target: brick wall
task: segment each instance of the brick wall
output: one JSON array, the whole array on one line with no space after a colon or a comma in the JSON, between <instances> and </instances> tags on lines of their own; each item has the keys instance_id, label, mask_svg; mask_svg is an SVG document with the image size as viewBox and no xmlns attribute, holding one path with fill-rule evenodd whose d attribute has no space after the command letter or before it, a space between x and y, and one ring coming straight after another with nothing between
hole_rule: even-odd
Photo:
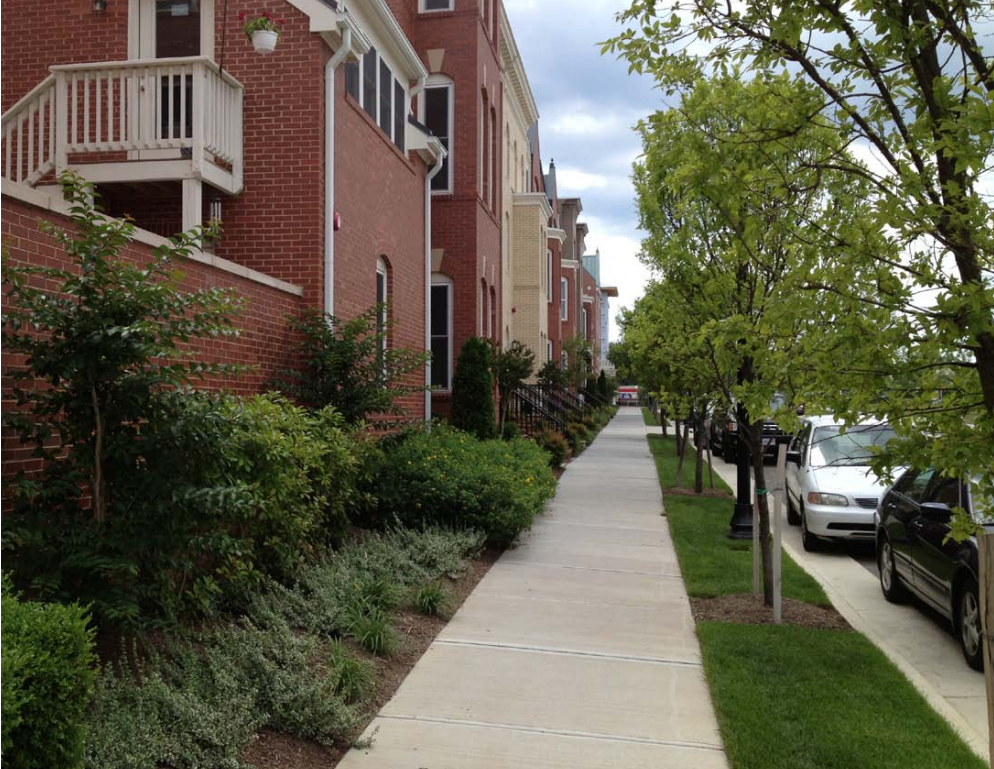
<instances>
[{"instance_id":1,"label":"brick wall","mask_svg":"<svg viewBox=\"0 0 994 769\"><path fill-rule=\"evenodd\" d=\"M251 366L252 370L240 376L208 380L201 386L244 394L263 391L279 372L292 364L293 335L288 327L287 317L300 311L301 299L291 293L193 261L188 261L181 265L183 289L191 291L206 288L232 288L244 301L244 308L233 321L241 331L240 337L198 340L191 349L191 358L213 363L221 362ZM0 232L11 262L51 267L67 267L70 263L54 238L39 231L39 221L44 220L62 225L69 224L63 217L6 196L2 197L2 217ZM15 439L5 432L3 439L3 476L8 477L22 467L30 468L30 449L21 448ZM5 354L3 364L3 407L5 411L12 406L10 375L24 360ZM140 264L150 259L151 247L135 242L123 251L122 257Z\"/></svg>"}]
</instances>

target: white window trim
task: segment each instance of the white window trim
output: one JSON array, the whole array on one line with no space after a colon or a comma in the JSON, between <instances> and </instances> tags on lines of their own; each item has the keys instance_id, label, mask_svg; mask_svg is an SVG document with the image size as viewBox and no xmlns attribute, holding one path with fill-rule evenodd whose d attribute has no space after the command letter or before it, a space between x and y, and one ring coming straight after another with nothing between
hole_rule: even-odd
<instances>
[{"instance_id":1,"label":"white window trim","mask_svg":"<svg viewBox=\"0 0 994 769\"><path fill-rule=\"evenodd\" d=\"M551 249L547 249L546 256L546 287L547 301L551 304L553 293L552 289L553 277L553 255Z\"/></svg>"},{"instance_id":2,"label":"white window trim","mask_svg":"<svg viewBox=\"0 0 994 769\"><path fill-rule=\"evenodd\" d=\"M384 332L379 344L380 350L384 355L383 364L383 373L386 374L386 353L389 346L388 339L387 325L389 320L388 309L390 298L389 272L386 262L382 257L378 257L376 264L376 276L378 284L381 277L383 281L383 307L379 309L380 316L377 320L382 326Z\"/></svg>"},{"instance_id":3,"label":"white window trim","mask_svg":"<svg viewBox=\"0 0 994 769\"><path fill-rule=\"evenodd\" d=\"M568 305L569 282L567 278L561 276L560 283L560 288L561 292L560 299L560 319L565 322L569 320Z\"/></svg>"},{"instance_id":4,"label":"white window trim","mask_svg":"<svg viewBox=\"0 0 994 769\"><path fill-rule=\"evenodd\" d=\"M588 311L584 307L582 310L582 335L584 340L588 339L587 338Z\"/></svg>"},{"instance_id":5,"label":"white window trim","mask_svg":"<svg viewBox=\"0 0 994 769\"><path fill-rule=\"evenodd\" d=\"M553 342L551 340L547 340L546 344L547 348L547 362L551 362L553 358L553 354L554 350Z\"/></svg>"},{"instance_id":6,"label":"white window trim","mask_svg":"<svg viewBox=\"0 0 994 769\"><path fill-rule=\"evenodd\" d=\"M448 138L446 174L446 185L445 189L431 190L432 195L453 194L454 162L454 92L455 88L454 83L451 79L443 75L432 75L427 79L425 87L422 93L426 93L430 88L448 88ZM418 98L418 118L421 123L425 124L425 98Z\"/></svg>"},{"instance_id":7,"label":"white window trim","mask_svg":"<svg viewBox=\"0 0 994 769\"><path fill-rule=\"evenodd\" d=\"M446 276L436 274L432 276L431 283L432 290L436 287L445 287L447 295L447 326L448 368L446 378L448 384L448 388L439 388L432 390L435 392L451 392L453 372L453 344L454 322L453 299L454 293L452 280ZM432 364L433 368L435 364L433 360Z\"/></svg>"},{"instance_id":8,"label":"white window trim","mask_svg":"<svg viewBox=\"0 0 994 769\"><path fill-rule=\"evenodd\" d=\"M454 0L448 0L447 7L443 8L429 9L426 8L426 0L419 0L419 13L432 13L449 12L454 10Z\"/></svg>"}]
</instances>

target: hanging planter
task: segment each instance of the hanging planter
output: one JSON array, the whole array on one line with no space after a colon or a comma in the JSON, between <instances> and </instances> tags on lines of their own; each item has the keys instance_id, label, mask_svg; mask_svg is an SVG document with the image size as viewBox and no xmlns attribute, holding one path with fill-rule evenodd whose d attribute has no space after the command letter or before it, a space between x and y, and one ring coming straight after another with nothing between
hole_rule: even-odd
<instances>
[{"instance_id":1,"label":"hanging planter","mask_svg":"<svg viewBox=\"0 0 994 769\"><path fill-rule=\"evenodd\" d=\"M265 11L257 17L247 20L247 14L243 11L237 16L243 25L243 30L247 37L251 41L256 52L262 54L272 54L282 34L283 19L275 18L269 11Z\"/></svg>"},{"instance_id":2,"label":"hanging planter","mask_svg":"<svg viewBox=\"0 0 994 769\"><path fill-rule=\"evenodd\" d=\"M255 52L262 54L269 54L275 51L276 46L280 35L276 32L268 30L259 30L252 33L251 39Z\"/></svg>"}]
</instances>

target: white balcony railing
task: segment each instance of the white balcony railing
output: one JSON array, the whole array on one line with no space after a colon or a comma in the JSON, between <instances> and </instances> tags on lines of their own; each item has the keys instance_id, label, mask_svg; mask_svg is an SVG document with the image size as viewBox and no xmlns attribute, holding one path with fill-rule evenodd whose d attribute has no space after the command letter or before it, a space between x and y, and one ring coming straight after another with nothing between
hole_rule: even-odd
<instances>
[{"instance_id":1,"label":"white balcony railing","mask_svg":"<svg viewBox=\"0 0 994 769\"><path fill-rule=\"evenodd\" d=\"M132 180L127 167L137 161L172 159L188 160L194 172L204 172L208 164L216 170L210 181L225 180L230 192L240 192L242 172L243 87L236 79L205 57L58 65L51 67L52 74L3 115L0 135L3 141L3 179L20 183L35 184L52 171L58 171L76 164L101 163L121 164L114 176L122 181Z\"/></svg>"}]
</instances>

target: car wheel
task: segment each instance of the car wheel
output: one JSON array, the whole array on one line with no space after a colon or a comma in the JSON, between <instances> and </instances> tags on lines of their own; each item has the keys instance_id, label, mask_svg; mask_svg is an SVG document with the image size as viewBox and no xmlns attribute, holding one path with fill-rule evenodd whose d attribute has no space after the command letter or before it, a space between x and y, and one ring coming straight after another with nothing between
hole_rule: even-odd
<instances>
[{"instance_id":1,"label":"car wheel","mask_svg":"<svg viewBox=\"0 0 994 769\"><path fill-rule=\"evenodd\" d=\"M888 539L884 536L878 551L878 569L881 588L885 599L892 603L899 603L905 600L908 594L897 573L894 558L893 549Z\"/></svg>"},{"instance_id":2,"label":"car wheel","mask_svg":"<svg viewBox=\"0 0 994 769\"><path fill-rule=\"evenodd\" d=\"M802 506L800 517L800 522L802 530L802 542L804 550L808 552L814 552L821 549L821 541L817 536L810 533L807 526L805 511Z\"/></svg>"},{"instance_id":3,"label":"car wheel","mask_svg":"<svg viewBox=\"0 0 994 769\"><path fill-rule=\"evenodd\" d=\"M984 668L982 633L980 610L979 593L977 583L972 577L968 577L962 584L957 595L956 627L965 660L970 667L981 672Z\"/></svg>"},{"instance_id":4,"label":"car wheel","mask_svg":"<svg viewBox=\"0 0 994 769\"><path fill-rule=\"evenodd\" d=\"M787 518L788 524L795 526L799 525L801 521L801 518L794 505L790 497L789 493L785 494L787 498Z\"/></svg>"}]
</instances>

